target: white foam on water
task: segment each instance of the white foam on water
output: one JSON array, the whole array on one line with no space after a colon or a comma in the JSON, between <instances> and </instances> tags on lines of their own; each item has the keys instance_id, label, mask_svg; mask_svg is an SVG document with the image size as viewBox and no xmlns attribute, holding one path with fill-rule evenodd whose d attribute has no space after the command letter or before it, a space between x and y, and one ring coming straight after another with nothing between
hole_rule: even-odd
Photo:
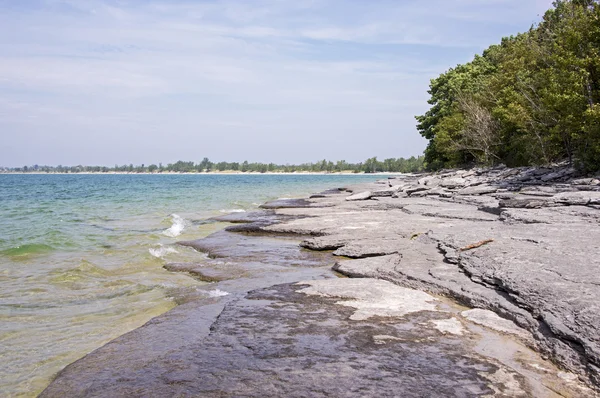
<instances>
[{"instance_id":1,"label":"white foam on water","mask_svg":"<svg viewBox=\"0 0 600 398\"><path fill-rule=\"evenodd\" d=\"M159 247L155 248L151 248L149 249L149 253L153 256L159 258L161 258L167 254L174 253L178 253L177 250L171 247L167 247L160 245Z\"/></svg>"},{"instance_id":2,"label":"white foam on water","mask_svg":"<svg viewBox=\"0 0 600 398\"><path fill-rule=\"evenodd\" d=\"M207 294L208 296L214 298L225 296L229 295L230 293L227 292L219 289L214 289L216 290L208 291Z\"/></svg>"},{"instance_id":3,"label":"white foam on water","mask_svg":"<svg viewBox=\"0 0 600 398\"><path fill-rule=\"evenodd\" d=\"M163 235L170 237L176 237L180 235L183 231L185 228L186 224L185 219L176 214L172 214L171 216L172 220L172 226L164 231L163 230Z\"/></svg>"},{"instance_id":4,"label":"white foam on water","mask_svg":"<svg viewBox=\"0 0 600 398\"><path fill-rule=\"evenodd\" d=\"M242 209L221 209L220 212L223 213L242 213L247 211L243 209Z\"/></svg>"}]
</instances>

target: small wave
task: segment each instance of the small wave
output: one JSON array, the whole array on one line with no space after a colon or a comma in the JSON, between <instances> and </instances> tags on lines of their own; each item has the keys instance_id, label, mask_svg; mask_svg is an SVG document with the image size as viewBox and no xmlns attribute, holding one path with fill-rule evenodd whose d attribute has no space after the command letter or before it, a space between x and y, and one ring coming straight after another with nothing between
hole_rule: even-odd
<instances>
[{"instance_id":1,"label":"small wave","mask_svg":"<svg viewBox=\"0 0 600 398\"><path fill-rule=\"evenodd\" d=\"M166 255L172 253L177 253L179 252L175 249L171 247L167 247L160 245L159 247L155 248L151 248L149 249L149 253L153 256L159 258L161 258Z\"/></svg>"},{"instance_id":2,"label":"small wave","mask_svg":"<svg viewBox=\"0 0 600 398\"><path fill-rule=\"evenodd\" d=\"M208 290L207 295L212 298L214 298L226 296L230 294L230 293L227 292L219 289L214 289L216 290L209 291Z\"/></svg>"},{"instance_id":3,"label":"small wave","mask_svg":"<svg viewBox=\"0 0 600 398\"><path fill-rule=\"evenodd\" d=\"M222 213L242 213L247 211L243 209L242 209L223 209L219 211Z\"/></svg>"},{"instance_id":4,"label":"small wave","mask_svg":"<svg viewBox=\"0 0 600 398\"><path fill-rule=\"evenodd\" d=\"M172 221L172 226L163 232L163 235L165 235L169 237L176 237L180 235L183 231L185 229L186 223L184 219L178 215L177 214L173 214L171 215Z\"/></svg>"},{"instance_id":5,"label":"small wave","mask_svg":"<svg viewBox=\"0 0 600 398\"><path fill-rule=\"evenodd\" d=\"M53 251L54 249L53 247L45 244L25 244L19 246L7 249L0 252L0 254L17 257L32 255L41 254Z\"/></svg>"}]
</instances>

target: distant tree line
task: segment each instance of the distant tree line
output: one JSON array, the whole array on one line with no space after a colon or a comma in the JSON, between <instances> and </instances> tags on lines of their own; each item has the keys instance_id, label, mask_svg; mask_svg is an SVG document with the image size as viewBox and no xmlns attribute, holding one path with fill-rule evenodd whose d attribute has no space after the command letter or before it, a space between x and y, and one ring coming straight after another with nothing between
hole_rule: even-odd
<instances>
[{"instance_id":1,"label":"distant tree line","mask_svg":"<svg viewBox=\"0 0 600 398\"><path fill-rule=\"evenodd\" d=\"M527 32L503 39L500 45L493 45L468 63L451 69L431 81L429 93L431 108L423 115L417 117L419 133L430 141L424 154L427 168L436 169L461 166L475 163L484 164L504 163L510 166L545 164L567 160L586 170L600 170L600 0L557 0L539 23Z\"/></svg>"},{"instance_id":2,"label":"distant tree line","mask_svg":"<svg viewBox=\"0 0 600 398\"><path fill-rule=\"evenodd\" d=\"M165 165L161 163L147 165L143 164L139 165L117 165L113 167L99 166L61 166L41 166L37 165L14 168L6 168L0 167L0 171L8 172L57 173L108 173L112 172L135 173L185 173L222 172L229 171L255 173L278 172L327 172L331 173L338 172L370 173L383 172L398 172L405 173L422 171L424 167L424 156L416 157L406 158L391 158L380 161L375 157L360 163L349 163L343 160L335 162L324 160L313 163L305 163L298 165L280 165L273 163L245 162L213 162L206 158L197 163L190 161L179 161Z\"/></svg>"}]
</instances>

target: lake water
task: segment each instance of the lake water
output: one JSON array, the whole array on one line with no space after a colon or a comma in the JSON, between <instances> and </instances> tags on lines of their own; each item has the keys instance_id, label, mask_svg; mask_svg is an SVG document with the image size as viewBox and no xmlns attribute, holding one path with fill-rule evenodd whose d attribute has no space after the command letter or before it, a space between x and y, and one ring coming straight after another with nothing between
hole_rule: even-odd
<instances>
[{"instance_id":1,"label":"lake water","mask_svg":"<svg viewBox=\"0 0 600 398\"><path fill-rule=\"evenodd\" d=\"M139 326L176 305L176 297L202 283L183 274L168 272L161 267L167 262L199 261L202 254L174 244L180 240L198 239L225 226L220 223L207 222L207 218L230 212L255 210L262 202L283 197L300 197L321 190L378 179L371 175L144 175L0 175L0 359L0 390L3 396L36 396L60 369L112 339Z\"/></svg>"}]
</instances>

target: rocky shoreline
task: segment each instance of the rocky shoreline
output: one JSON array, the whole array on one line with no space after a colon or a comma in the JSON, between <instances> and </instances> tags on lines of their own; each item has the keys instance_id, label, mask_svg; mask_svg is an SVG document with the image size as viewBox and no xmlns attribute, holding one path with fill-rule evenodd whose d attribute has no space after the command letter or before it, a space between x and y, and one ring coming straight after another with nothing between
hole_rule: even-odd
<instances>
[{"instance_id":1,"label":"rocky shoreline","mask_svg":"<svg viewBox=\"0 0 600 398\"><path fill-rule=\"evenodd\" d=\"M547 169L501 167L393 177L381 181L324 192L305 200L283 200L265 204L261 212L223 216L214 220L234 223L230 227L201 240L181 243L208 255L194 264L168 264L165 268L214 283L182 295L179 306L66 367L40 396L454 396L597 396L600 383L600 260L597 255L600 238L600 179L593 177L577 177L574 169L565 166Z\"/></svg>"}]
</instances>

